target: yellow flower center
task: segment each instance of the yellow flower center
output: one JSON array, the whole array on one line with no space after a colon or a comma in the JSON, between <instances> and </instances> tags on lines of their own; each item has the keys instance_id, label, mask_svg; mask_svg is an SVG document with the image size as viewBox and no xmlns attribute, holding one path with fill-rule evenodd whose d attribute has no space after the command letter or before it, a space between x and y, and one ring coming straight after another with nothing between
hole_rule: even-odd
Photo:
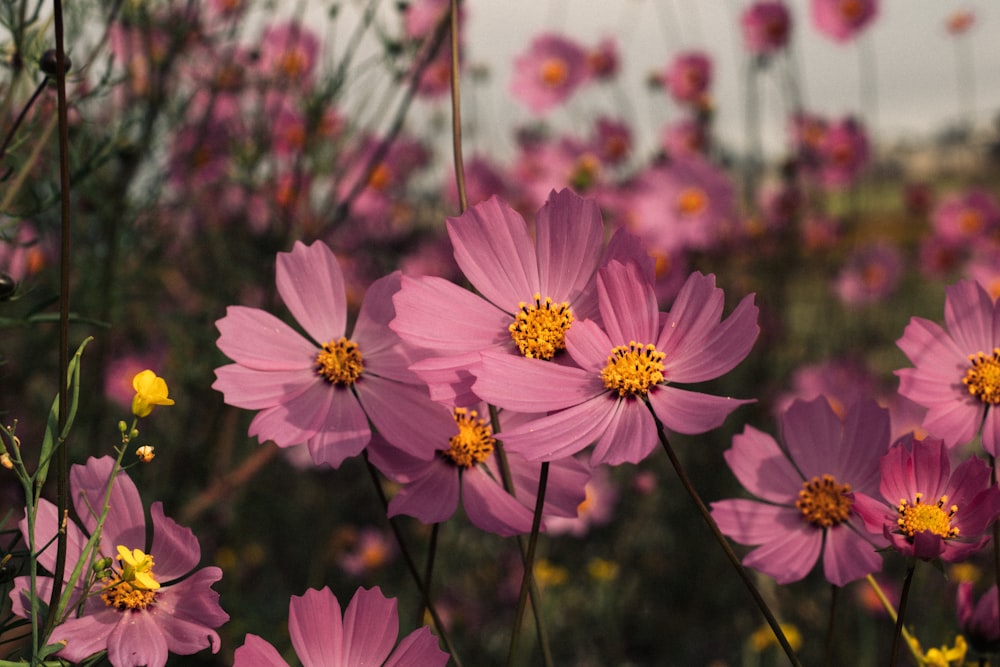
<instances>
[{"instance_id":1,"label":"yellow flower center","mask_svg":"<svg viewBox=\"0 0 1000 667\"><path fill-rule=\"evenodd\" d=\"M994 348L992 355L988 356L982 351L968 357L971 364L962 381L971 395L975 396L984 403L995 405L1000 404L1000 348Z\"/></svg>"},{"instance_id":2,"label":"yellow flower center","mask_svg":"<svg viewBox=\"0 0 1000 667\"><path fill-rule=\"evenodd\" d=\"M333 384L344 386L351 386L362 373L364 369L361 353L356 343L342 337L336 341L332 340L324 344L316 357L316 365L317 373Z\"/></svg>"},{"instance_id":3,"label":"yellow flower center","mask_svg":"<svg viewBox=\"0 0 1000 667\"><path fill-rule=\"evenodd\" d=\"M917 493L912 504L905 499L901 499L897 508L898 515L897 524L901 532L912 538L916 532L929 531L943 538L953 538L959 536L959 528L951 526L951 519L958 510L957 505L951 505L946 511L945 506L948 501L948 496L943 496L933 505L923 504L922 499L923 493Z\"/></svg>"},{"instance_id":4,"label":"yellow flower center","mask_svg":"<svg viewBox=\"0 0 1000 667\"><path fill-rule=\"evenodd\" d=\"M824 475L820 477L813 477L811 481L805 481L795 505L802 513L806 521L821 528L826 528L837 525L848 519L854 501L847 495L850 491L850 484L838 484L832 475Z\"/></svg>"},{"instance_id":5,"label":"yellow flower center","mask_svg":"<svg viewBox=\"0 0 1000 667\"><path fill-rule=\"evenodd\" d=\"M651 344L643 345L632 341L626 346L617 346L612 350L600 375L607 389L618 392L619 396L646 396L650 387L664 381L663 371L664 367L662 361L666 356Z\"/></svg>"},{"instance_id":6,"label":"yellow flower center","mask_svg":"<svg viewBox=\"0 0 1000 667\"><path fill-rule=\"evenodd\" d=\"M117 559L122 562L121 572L111 574L103 579L104 587L101 597L107 606L122 610L144 610L155 600L156 592L160 586L152 571L154 564L152 555L138 549L130 550L119 544Z\"/></svg>"},{"instance_id":7,"label":"yellow flower center","mask_svg":"<svg viewBox=\"0 0 1000 667\"><path fill-rule=\"evenodd\" d=\"M708 204L708 198L706 194L702 189L695 187L686 187L679 194L676 201L676 207L678 212L683 215L694 215L700 213L706 209Z\"/></svg>"},{"instance_id":8,"label":"yellow flower center","mask_svg":"<svg viewBox=\"0 0 1000 667\"><path fill-rule=\"evenodd\" d=\"M557 58L549 58L543 62L540 68L539 73L541 81L546 85L552 87L557 87L563 84L568 77L568 68L567 64L563 59Z\"/></svg>"},{"instance_id":9,"label":"yellow flower center","mask_svg":"<svg viewBox=\"0 0 1000 667\"><path fill-rule=\"evenodd\" d=\"M548 296L543 302L540 295L535 293L533 304L519 303L520 310L508 328L512 339L524 357L551 360L558 351L565 349L565 334L575 319L567 301L556 305Z\"/></svg>"},{"instance_id":10,"label":"yellow flower center","mask_svg":"<svg viewBox=\"0 0 1000 667\"><path fill-rule=\"evenodd\" d=\"M492 435L491 427L482 419L478 417L477 411L464 408L454 408L454 418L458 427L458 433L449 439L449 448L442 454L457 466L464 468L470 468L477 464L485 462L492 453L496 442Z\"/></svg>"}]
</instances>

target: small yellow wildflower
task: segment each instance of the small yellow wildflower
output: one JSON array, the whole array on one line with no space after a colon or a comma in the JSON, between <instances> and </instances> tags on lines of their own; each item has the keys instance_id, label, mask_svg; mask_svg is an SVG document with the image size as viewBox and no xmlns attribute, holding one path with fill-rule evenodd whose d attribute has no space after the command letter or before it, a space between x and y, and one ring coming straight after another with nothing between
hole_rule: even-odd
<instances>
[{"instance_id":1,"label":"small yellow wildflower","mask_svg":"<svg viewBox=\"0 0 1000 667\"><path fill-rule=\"evenodd\" d=\"M151 370L146 369L133 376L132 386L136 392L132 402L132 411L134 415L141 418L149 415L155 405L169 406L174 404L173 400L168 398L168 388L164 379L159 377Z\"/></svg>"},{"instance_id":2,"label":"small yellow wildflower","mask_svg":"<svg viewBox=\"0 0 1000 667\"><path fill-rule=\"evenodd\" d=\"M587 564L587 571L590 577L597 581L608 582L616 579L619 572L619 567L617 563L613 561L601 558L593 558Z\"/></svg>"},{"instance_id":3,"label":"small yellow wildflower","mask_svg":"<svg viewBox=\"0 0 1000 667\"><path fill-rule=\"evenodd\" d=\"M153 574L152 569L154 565L152 556L145 553L139 549L130 550L124 546L117 545L118 559L122 562L122 571L121 580L130 584L134 589L147 590L157 590L160 586Z\"/></svg>"},{"instance_id":4,"label":"small yellow wildflower","mask_svg":"<svg viewBox=\"0 0 1000 667\"><path fill-rule=\"evenodd\" d=\"M769 625L763 625L750 635L748 642L750 646L755 652L760 653L770 647L779 645L776 637ZM779 625L787 640L792 649L796 651L801 648L802 642L802 637L797 627L789 623L780 623Z\"/></svg>"},{"instance_id":5,"label":"small yellow wildflower","mask_svg":"<svg viewBox=\"0 0 1000 667\"><path fill-rule=\"evenodd\" d=\"M921 649L919 641L915 638L910 639L911 646L915 654L919 654L921 667L960 667L965 664L965 659L968 647L967 643L962 635L957 635L953 647L943 646L939 648L931 648L925 654Z\"/></svg>"},{"instance_id":6,"label":"small yellow wildflower","mask_svg":"<svg viewBox=\"0 0 1000 667\"><path fill-rule=\"evenodd\" d=\"M137 448L135 452L138 459L143 463L149 463L155 457L154 446L145 445Z\"/></svg>"}]
</instances>

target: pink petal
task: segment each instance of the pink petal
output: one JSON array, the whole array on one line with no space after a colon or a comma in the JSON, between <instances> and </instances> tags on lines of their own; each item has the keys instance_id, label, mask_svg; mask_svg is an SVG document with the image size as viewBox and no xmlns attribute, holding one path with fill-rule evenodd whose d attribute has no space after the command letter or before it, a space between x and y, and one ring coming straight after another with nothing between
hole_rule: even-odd
<instances>
[{"instance_id":1,"label":"pink petal","mask_svg":"<svg viewBox=\"0 0 1000 667\"><path fill-rule=\"evenodd\" d=\"M823 540L823 532L800 520L796 527L788 526L789 530L775 539L751 551L743 560L744 566L755 569L774 578L778 584L786 584L803 579L811 570L819 558Z\"/></svg>"},{"instance_id":2,"label":"pink petal","mask_svg":"<svg viewBox=\"0 0 1000 667\"><path fill-rule=\"evenodd\" d=\"M276 262L277 288L282 299L296 320L311 337L320 345L343 336L346 330L346 313L347 307L343 275L334 254L325 243L318 241L309 246L297 241L290 253L278 253Z\"/></svg>"},{"instance_id":3,"label":"pink petal","mask_svg":"<svg viewBox=\"0 0 1000 667\"><path fill-rule=\"evenodd\" d=\"M144 665L148 667L164 667L168 656L167 640L162 630L150 614L138 611L118 612L120 619L113 627L107 638L108 660L114 665Z\"/></svg>"},{"instance_id":4,"label":"pink petal","mask_svg":"<svg viewBox=\"0 0 1000 667\"><path fill-rule=\"evenodd\" d=\"M943 440L950 447L971 442L975 436L982 421L985 405L978 401L955 400L950 402L931 406L925 415L922 424L925 429L932 435Z\"/></svg>"},{"instance_id":5,"label":"pink petal","mask_svg":"<svg viewBox=\"0 0 1000 667\"><path fill-rule=\"evenodd\" d=\"M463 506L470 521L479 529L501 536L508 536L530 532L533 520L533 511L506 492L499 483L476 468L463 471L461 491Z\"/></svg>"},{"instance_id":6,"label":"pink petal","mask_svg":"<svg viewBox=\"0 0 1000 667\"><path fill-rule=\"evenodd\" d=\"M853 498L854 502L852 508L854 512L863 521L866 530L870 533L877 535L882 535L886 524L894 524L896 517L896 512L890 509L886 503L875 499L863 493L854 493Z\"/></svg>"},{"instance_id":7,"label":"pink petal","mask_svg":"<svg viewBox=\"0 0 1000 667\"><path fill-rule=\"evenodd\" d=\"M986 452L995 457L1000 456L1000 416L998 412L997 406L992 406L986 413L982 428L981 437L982 445Z\"/></svg>"},{"instance_id":8,"label":"pink petal","mask_svg":"<svg viewBox=\"0 0 1000 667\"><path fill-rule=\"evenodd\" d=\"M891 421L889 411L877 404L873 399L859 400L847 413L844 425L842 441L833 460L829 464L834 475L843 477L843 482L850 483L852 490L865 492L877 490L880 476L879 461L882 455L887 452L890 443Z\"/></svg>"},{"instance_id":9,"label":"pink petal","mask_svg":"<svg viewBox=\"0 0 1000 667\"><path fill-rule=\"evenodd\" d=\"M455 259L467 279L486 299L508 312L515 313L519 302L529 300L540 291L537 256L523 218L505 202L495 196L469 209L460 217L447 219L447 227L454 249Z\"/></svg>"},{"instance_id":10,"label":"pink petal","mask_svg":"<svg viewBox=\"0 0 1000 667\"><path fill-rule=\"evenodd\" d=\"M481 350L443 357L431 357L414 363L410 369L426 384L431 399L444 405L465 406L479 403L480 399L473 390L473 385L476 379L472 369L478 370L481 365ZM484 349L497 350L498 346Z\"/></svg>"},{"instance_id":11,"label":"pink petal","mask_svg":"<svg viewBox=\"0 0 1000 667\"><path fill-rule=\"evenodd\" d=\"M615 345L597 323L592 320L576 321L566 333L565 339L567 351L574 361L582 368L598 375L607 364L612 351Z\"/></svg>"},{"instance_id":12,"label":"pink petal","mask_svg":"<svg viewBox=\"0 0 1000 667\"><path fill-rule=\"evenodd\" d=\"M337 666L346 664L344 658L346 639L338 600L327 587L320 590L309 589L301 596L290 597L288 629L295 652L305 667Z\"/></svg>"},{"instance_id":13,"label":"pink petal","mask_svg":"<svg viewBox=\"0 0 1000 667\"><path fill-rule=\"evenodd\" d=\"M424 445L428 442L436 443L438 449L446 449L449 438L456 433L455 421L450 410L430 399L422 388L373 377L361 380L355 385L361 405L378 432L390 443L415 456L429 458L428 448Z\"/></svg>"},{"instance_id":14,"label":"pink petal","mask_svg":"<svg viewBox=\"0 0 1000 667\"><path fill-rule=\"evenodd\" d=\"M486 347L511 342L508 327L512 320L511 314L498 308L472 292L440 278L426 276L415 278L402 276L401 289L392 297L396 315L390 326L406 343L434 350L441 354L451 355L480 350Z\"/></svg>"},{"instance_id":15,"label":"pink petal","mask_svg":"<svg viewBox=\"0 0 1000 667\"><path fill-rule=\"evenodd\" d=\"M55 628L51 636L51 642L66 641L66 646L56 654L74 663L83 661L83 660L107 648L109 636L121 618L122 613L107 607L105 611L68 620ZM163 648L165 660L166 647L164 642Z\"/></svg>"},{"instance_id":16,"label":"pink petal","mask_svg":"<svg viewBox=\"0 0 1000 667\"><path fill-rule=\"evenodd\" d=\"M250 423L249 435L258 437L259 441L273 440L278 446L285 447L305 442L324 429L341 431L341 427L357 428L357 419L341 424L338 418L331 423L328 414L336 418L353 412L349 405L358 401L350 390L323 382L317 382L306 391L291 401L260 412ZM356 415L359 410L353 410Z\"/></svg>"},{"instance_id":17,"label":"pink petal","mask_svg":"<svg viewBox=\"0 0 1000 667\"><path fill-rule=\"evenodd\" d=\"M617 345L625 345L633 341L643 345L655 343L659 320L657 300L650 282L644 278L639 267L634 263L624 264L617 261L611 261L598 272L597 281L599 305L604 328L610 340Z\"/></svg>"},{"instance_id":18,"label":"pink petal","mask_svg":"<svg viewBox=\"0 0 1000 667\"><path fill-rule=\"evenodd\" d=\"M109 510L103 528L101 550L106 555L115 555L116 545L124 545L130 548L144 548L146 544L146 523L142 500L134 483L124 471L119 471L115 478L109 499ZM92 532L97 525L97 517L103 508L106 491L115 463L109 455L101 458L89 458L84 465L72 465L70 472L70 482L74 507L85 529Z\"/></svg>"},{"instance_id":19,"label":"pink petal","mask_svg":"<svg viewBox=\"0 0 1000 667\"><path fill-rule=\"evenodd\" d=\"M232 360L246 367L264 371L300 370L314 368L317 351L316 346L276 317L262 310L240 306L228 306L226 316L215 322L220 334L217 344L218 348Z\"/></svg>"},{"instance_id":20,"label":"pink petal","mask_svg":"<svg viewBox=\"0 0 1000 667\"><path fill-rule=\"evenodd\" d=\"M983 352L988 355L996 345L994 333L994 301L978 282L971 280L963 280L946 288L945 319L950 334L959 348L969 354Z\"/></svg>"},{"instance_id":21,"label":"pink petal","mask_svg":"<svg viewBox=\"0 0 1000 667\"><path fill-rule=\"evenodd\" d=\"M429 467L425 476L405 485L391 500L388 509L388 517L403 514L414 517L426 524L441 523L453 515L458 505L459 497L459 476L456 468L442 459L436 459L434 465Z\"/></svg>"},{"instance_id":22,"label":"pink petal","mask_svg":"<svg viewBox=\"0 0 1000 667\"><path fill-rule=\"evenodd\" d=\"M169 581L180 577L188 573L197 566L201 556L199 543L193 532L189 528L183 527L164 515L162 502L156 501L151 506L151 516L154 528L151 549L155 564L154 571L159 581Z\"/></svg>"},{"instance_id":23,"label":"pink petal","mask_svg":"<svg viewBox=\"0 0 1000 667\"><path fill-rule=\"evenodd\" d=\"M42 548L37 558L37 563L50 572L55 572L57 553L56 540L61 522L57 506L44 498L40 498L38 504L35 520L35 542L36 548ZM67 564L64 570L64 582L68 581L72 569L80 557L88 538L74 522L69 522L66 527L67 543L66 560ZM27 518L23 518L18 525L26 545L29 539Z\"/></svg>"},{"instance_id":24,"label":"pink petal","mask_svg":"<svg viewBox=\"0 0 1000 667\"><path fill-rule=\"evenodd\" d=\"M716 284L714 275L705 276L699 272L694 272L688 276L677 295L670 310L668 318L656 346L670 357L679 356L678 348L691 347L692 343L687 341L693 337L696 342L704 332L720 323L724 304L724 293ZM685 352L684 357L690 356L690 352Z\"/></svg>"},{"instance_id":25,"label":"pink petal","mask_svg":"<svg viewBox=\"0 0 1000 667\"><path fill-rule=\"evenodd\" d=\"M434 457L439 447L431 449L428 445L428 451L425 457L418 457L410 454L405 451L390 444L378 435L374 435L366 451L370 461L383 475L398 483L405 484L412 482L428 474L430 467L441 463Z\"/></svg>"},{"instance_id":26,"label":"pink petal","mask_svg":"<svg viewBox=\"0 0 1000 667\"><path fill-rule=\"evenodd\" d=\"M157 595L156 607L149 610L166 635L169 649L172 653L191 654L210 647L214 654L220 647L220 639L214 629L229 621L229 615L219 606L219 594L210 587L222 578L222 569L212 566L199 569L183 580L161 588Z\"/></svg>"},{"instance_id":27,"label":"pink petal","mask_svg":"<svg viewBox=\"0 0 1000 667\"><path fill-rule=\"evenodd\" d=\"M644 459L655 449L659 442L653 416L643 401L627 398L617 402L611 421L595 446L589 464L596 466L601 464L616 465L623 463L637 463Z\"/></svg>"},{"instance_id":28,"label":"pink petal","mask_svg":"<svg viewBox=\"0 0 1000 667\"><path fill-rule=\"evenodd\" d=\"M839 469L840 446L843 438L843 423L833 410L824 395L807 402L796 399L781 417L781 432L790 456L807 480L812 478L834 473L835 469ZM849 480L837 479L838 483L853 482Z\"/></svg>"},{"instance_id":29,"label":"pink petal","mask_svg":"<svg viewBox=\"0 0 1000 667\"><path fill-rule=\"evenodd\" d=\"M956 344L952 337L937 324L923 318L913 317L905 328L903 336L897 341L897 345L906 355L915 366L924 367L936 373L950 374L952 368L967 363L967 356L980 350L971 350L967 351ZM982 350L987 353L992 350Z\"/></svg>"},{"instance_id":30,"label":"pink petal","mask_svg":"<svg viewBox=\"0 0 1000 667\"><path fill-rule=\"evenodd\" d=\"M472 389L485 401L503 408L523 412L544 412L573 406L589 400L607 391L598 375L576 367L565 366L547 361L494 352L484 352L482 356L482 365Z\"/></svg>"},{"instance_id":31,"label":"pink petal","mask_svg":"<svg viewBox=\"0 0 1000 667\"><path fill-rule=\"evenodd\" d=\"M423 626L405 637L386 662L383 667L410 667L414 665L419 665L423 667L446 667L450 656L439 648L438 640L431 632L427 626Z\"/></svg>"},{"instance_id":32,"label":"pink petal","mask_svg":"<svg viewBox=\"0 0 1000 667\"><path fill-rule=\"evenodd\" d=\"M606 394L602 394L580 404L531 421L514 429L496 434L508 451L518 453L530 460L554 460L573 455L600 438L610 425L619 399Z\"/></svg>"},{"instance_id":33,"label":"pink petal","mask_svg":"<svg viewBox=\"0 0 1000 667\"><path fill-rule=\"evenodd\" d=\"M720 530L729 538L741 544L756 545L765 544L777 540L793 529L797 529L805 523L800 512L794 508L780 506L747 499L730 499L711 503L711 513Z\"/></svg>"},{"instance_id":34,"label":"pink petal","mask_svg":"<svg viewBox=\"0 0 1000 667\"><path fill-rule=\"evenodd\" d=\"M247 634L243 645L236 649L234 656L234 667L288 667L288 663L284 661L274 647L257 635Z\"/></svg>"},{"instance_id":35,"label":"pink petal","mask_svg":"<svg viewBox=\"0 0 1000 667\"><path fill-rule=\"evenodd\" d=\"M604 238L604 227L600 209L595 200L582 198L568 189L550 193L548 200L538 213L536 225L537 247L541 293L543 298L550 297L556 302L568 301L572 304L573 300L582 293L594 277Z\"/></svg>"},{"instance_id":36,"label":"pink petal","mask_svg":"<svg viewBox=\"0 0 1000 667\"><path fill-rule=\"evenodd\" d=\"M399 625L396 599L387 599L378 587L368 590L359 588L354 595L344 615L345 654L344 665L381 665L390 654L397 638Z\"/></svg>"},{"instance_id":37,"label":"pink petal","mask_svg":"<svg viewBox=\"0 0 1000 667\"><path fill-rule=\"evenodd\" d=\"M730 316L720 323L717 318L709 319L703 316L712 309L707 308L698 316L687 316L687 310L680 316L675 316L676 302L668 317L668 322L663 328L657 346L666 356L664 363L666 379L671 382L695 383L715 378L727 373L747 357L761 330L757 324L758 310L754 303L754 295L747 295L738 305ZM721 289L718 291L721 304Z\"/></svg>"},{"instance_id":38,"label":"pink petal","mask_svg":"<svg viewBox=\"0 0 1000 667\"><path fill-rule=\"evenodd\" d=\"M553 461L550 464L545 496L544 509L545 516L576 518L579 506L586 498L586 485L592 476L590 468L576 459L567 457ZM533 461L529 461L512 452L507 452L508 463L514 483L515 496L527 506L532 506L537 494L541 463Z\"/></svg>"},{"instance_id":39,"label":"pink petal","mask_svg":"<svg viewBox=\"0 0 1000 667\"><path fill-rule=\"evenodd\" d=\"M314 384L321 381L312 367L300 369L277 371L262 371L248 368L239 364L230 364L215 369L216 379L211 388L223 393L226 404L245 409L254 410L265 409L293 400Z\"/></svg>"},{"instance_id":40,"label":"pink petal","mask_svg":"<svg viewBox=\"0 0 1000 667\"><path fill-rule=\"evenodd\" d=\"M724 453L724 458L735 475L745 489L762 499L776 503L789 505L794 503L802 487L803 479L776 442L771 436L748 425L742 433L733 437L733 447Z\"/></svg>"},{"instance_id":41,"label":"pink petal","mask_svg":"<svg viewBox=\"0 0 1000 667\"><path fill-rule=\"evenodd\" d=\"M367 416L355 397L347 390L334 395L321 424L313 436L307 440L309 451L315 465L328 465L336 469L346 459L360 454L371 438L371 430Z\"/></svg>"},{"instance_id":42,"label":"pink petal","mask_svg":"<svg viewBox=\"0 0 1000 667\"><path fill-rule=\"evenodd\" d=\"M882 557L871 543L849 528L848 524L841 524L826 530L826 540L823 551L824 573L827 581L837 586L843 586L850 582L880 571L882 566Z\"/></svg>"},{"instance_id":43,"label":"pink petal","mask_svg":"<svg viewBox=\"0 0 1000 667\"><path fill-rule=\"evenodd\" d=\"M741 405L754 402L753 400L744 400L722 397L679 389L669 386L659 385L648 393L648 399L658 417L667 429L680 433L697 434L711 430L721 425L728 414Z\"/></svg>"}]
</instances>

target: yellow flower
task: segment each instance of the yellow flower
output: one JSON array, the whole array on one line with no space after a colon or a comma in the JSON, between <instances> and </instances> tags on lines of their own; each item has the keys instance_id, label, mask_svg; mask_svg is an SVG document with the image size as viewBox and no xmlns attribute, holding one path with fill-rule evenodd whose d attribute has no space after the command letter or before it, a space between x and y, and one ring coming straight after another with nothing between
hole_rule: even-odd
<instances>
[{"instance_id":1,"label":"yellow flower","mask_svg":"<svg viewBox=\"0 0 1000 667\"><path fill-rule=\"evenodd\" d=\"M920 663L922 667L960 667L965 664L965 659L968 647L967 643L962 635L956 635L954 647L930 648L925 655L922 651L919 642L916 638L911 638L910 642L914 652L920 656Z\"/></svg>"},{"instance_id":2,"label":"yellow flower","mask_svg":"<svg viewBox=\"0 0 1000 667\"><path fill-rule=\"evenodd\" d=\"M124 546L117 545L118 558L123 562L121 580L130 584L134 589L147 590L157 590L160 586L153 574L152 570L154 563L151 555L148 555L139 549L130 550Z\"/></svg>"},{"instance_id":3,"label":"yellow flower","mask_svg":"<svg viewBox=\"0 0 1000 667\"><path fill-rule=\"evenodd\" d=\"M748 641L752 649L756 652L760 653L772 646L778 646L779 644L775 635L769 625L763 625L751 634ZM797 627L789 623L778 623L781 629L793 650L798 650L802 644L802 637Z\"/></svg>"},{"instance_id":4,"label":"yellow flower","mask_svg":"<svg viewBox=\"0 0 1000 667\"><path fill-rule=\"evenodd\" d=\"M155 405L169 406L174 404L173 400L168 398L168 388L164 379L159 377L151 370L146 369L135 375L132 382L133 387L136 392L132 402L132 411L134 415L141 418L149 415Z\"/></svg>"}]
</instances>

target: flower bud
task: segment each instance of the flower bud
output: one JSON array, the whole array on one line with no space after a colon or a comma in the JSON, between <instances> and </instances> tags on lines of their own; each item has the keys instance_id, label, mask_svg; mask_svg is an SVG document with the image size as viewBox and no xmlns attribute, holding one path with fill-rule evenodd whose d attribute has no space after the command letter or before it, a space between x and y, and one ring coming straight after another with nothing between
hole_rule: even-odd
<instances>
[{"instance_id":1,"label":"flower bud","mask_svg":"<svg viewBox=\"0 0 1000 667\"><path fill-rule=\"evenodd\" d=\"M144 445L136 449L135 454L142 463L148 463L152 461L155 456L154 447L148 445Z\"/></svg>"},{"instance_id":2,"label":"flower bud","mask_svg":"<svg viewBox=\"0 0 1000 667\"><path fill-rule=\"evenodd\" d=\"M49 49L43 53L39 60L39 65L42 72L49 76L53 76L57 75L57 55L55 49ZM71 62L68 56L64 56L64 63L65 67L64 72L68 72L71 68Z\"/></svg>"}]
</instances>

